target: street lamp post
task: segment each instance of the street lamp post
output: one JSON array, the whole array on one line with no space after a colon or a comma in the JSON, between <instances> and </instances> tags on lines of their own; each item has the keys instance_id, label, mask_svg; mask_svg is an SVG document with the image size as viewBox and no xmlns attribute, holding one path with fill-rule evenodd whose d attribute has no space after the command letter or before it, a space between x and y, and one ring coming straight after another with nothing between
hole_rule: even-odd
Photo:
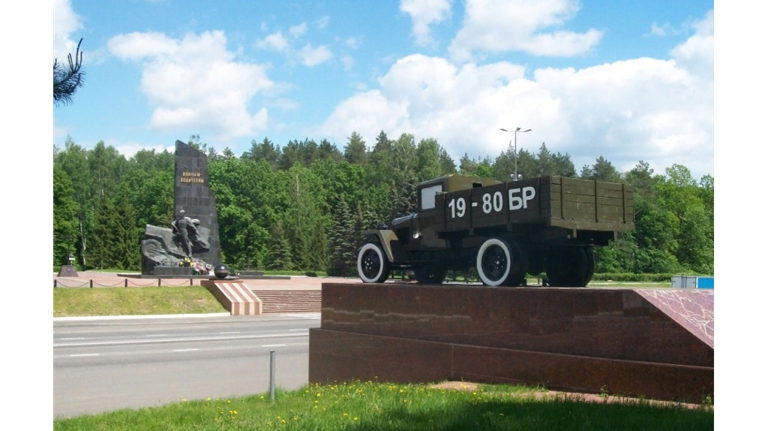
<instances>
[{"instance_id":1,"label":"street lamp post","mask_svg":"<svg viewBox=\"0 0 768 431\"><path fill-rule=\"evenodd\" d=\"M521 127L518 127L514 130L509 130L502 128L499 130L506 132L514 132L514 147L515 161L515 165L514 180L517 181L518 179L518 167L517 160L518 162L517 149L517 133L519 132L523 133L530 132L532 129L522 130L521 131Z\"/></svg>"}]
</instances>

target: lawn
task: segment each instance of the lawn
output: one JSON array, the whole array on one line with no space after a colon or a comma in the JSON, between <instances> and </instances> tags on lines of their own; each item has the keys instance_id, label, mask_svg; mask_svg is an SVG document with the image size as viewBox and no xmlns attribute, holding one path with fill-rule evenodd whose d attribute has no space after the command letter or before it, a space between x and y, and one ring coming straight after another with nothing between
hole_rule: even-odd
<instances>
[{"instance_id":1,"label":"lawn","mask_svg":"<svg viewBox=\"0 0 768 431\"><path fill-rule=\"evenodd\" d=\"M54 430L228 430L269 430L273 429L312 430L481 430L700 430L714 429L714 408L706 404L698 406L653 403L643 400L629 399L618 402L601 401L587 402L575 395L536 396L541 390L517 386L501 386L485 385L467 390L439 389L426 385L359 381L329 385L309 385L295 391L277 391L274 403L266 393L231 399L182 400L162 407L115 411L99 415L88 415L54 420Z\"/></svg>"}]
</instances>

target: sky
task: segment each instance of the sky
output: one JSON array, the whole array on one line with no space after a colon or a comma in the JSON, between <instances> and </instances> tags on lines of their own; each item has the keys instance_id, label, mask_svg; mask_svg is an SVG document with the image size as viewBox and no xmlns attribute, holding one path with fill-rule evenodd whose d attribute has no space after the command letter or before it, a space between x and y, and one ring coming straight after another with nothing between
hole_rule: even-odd
<instances>
[{"instance_id":1,"label":"sky","mask_svg":"<svg viewBox=\"0 0 768 431\"><path fill-rule=\"evenodd\" d=\"M64 60L82 38L86 79L71 104L53 108L53 145L63 148L67 138L88 149L101 141L129 157L141 149L173 150L174 141L196 135L219 152L228 147L238 156L265 138L282 147L291 140L328 140L342 151L353 131L361 135L370 149L382 130L393 140L408 132L417 140L435 138L457 162L463 156L494 159L514 143L514 134L498 130L520 128L531 132L517 134L517 148L537 153L543 142L551 152L569 154L577 170L603 156L623 173L645 160L657 174L676 163L688 167L695 179L714 174L714 1L507 0L295 1L229 1L161 0L103 1L53 0L53 59Z\"/></svg>"}]
</instances>

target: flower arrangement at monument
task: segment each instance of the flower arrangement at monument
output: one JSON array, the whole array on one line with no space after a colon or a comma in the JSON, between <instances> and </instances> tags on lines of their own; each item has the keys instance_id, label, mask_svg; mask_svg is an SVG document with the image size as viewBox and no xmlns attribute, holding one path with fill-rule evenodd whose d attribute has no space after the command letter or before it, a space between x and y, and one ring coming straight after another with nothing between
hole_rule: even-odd
<instances>
[{"instance_id":1,"label":"flower arrangement at monument","mask_svg":"<svg viewBox=\"0 0 768 431\"><path fill-rule=\"evenodd\" d=\"M192 267L194 275L210 275L213 269L213 266L197 259L190 257L186 257L178 262L178 267Z\"/></svg>"}]
</instances>

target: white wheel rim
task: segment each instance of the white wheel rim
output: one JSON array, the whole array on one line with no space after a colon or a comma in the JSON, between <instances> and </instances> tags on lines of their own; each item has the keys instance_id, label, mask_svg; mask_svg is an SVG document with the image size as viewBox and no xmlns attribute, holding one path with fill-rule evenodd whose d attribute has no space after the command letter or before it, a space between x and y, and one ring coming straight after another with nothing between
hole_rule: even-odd
<instances>
[{"instance_id":1,"label":"white wheel rim","mask_svg":"<svg viewBox=\"0 0 768 431\"><path fill-rule=\"evenodd\" d=\"M492 287L496 287L502 285L509 275L512 264L511 257L509 249L502 240L496 238L492 238L485 241L479 249L476 260L476 267L478 271L478 274L484 284ZM492 280L485 274L482 263L484 253L492 246L498 246L505 254L507 264L503 275L497 280Z\"/></svg>"},{"instance_id":2,"label":"white wheel rim","mask_svg":"<svg viewBox=\"0 0 768 431\"><path fill-rule=\"evenodd\" d=\"M384 270L384 257L382 252L380 248L376 244L370 243L366 243L360 250L357 260L357 268L359 277L365 282L372 283L377 281L381 276ZM380 264L375 276L370 278L365 275L366 271L365 272L363 266L364 264L363 259L366 254L370 250L374 251L378 257Z\"/></svg>"}]
</instances>

